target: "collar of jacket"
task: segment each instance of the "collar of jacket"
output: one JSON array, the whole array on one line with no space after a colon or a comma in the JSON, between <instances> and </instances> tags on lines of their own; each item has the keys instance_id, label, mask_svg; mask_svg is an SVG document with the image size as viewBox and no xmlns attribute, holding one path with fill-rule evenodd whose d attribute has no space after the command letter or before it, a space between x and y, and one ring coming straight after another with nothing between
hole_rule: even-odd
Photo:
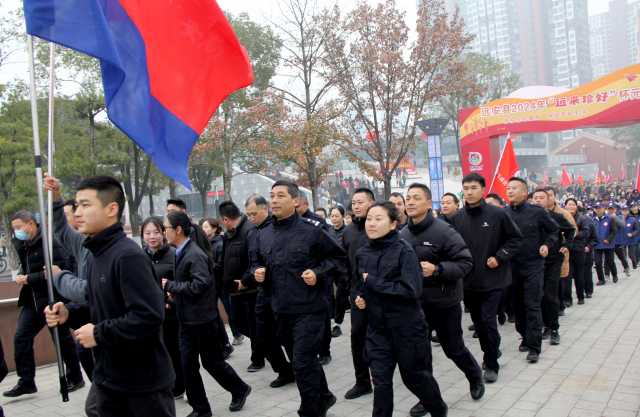
<instances>
[{"instance_id":1,"label":"collar of jacket","mask_svg":"<svg viewBox=\"0 0 640 417\"><path fill-rule=\"evenodd\" d=\"M352 223L355 224L355 227L360 230L363 230L365 226L366 218L367 217L361 217L363 218L358 217L354 217L352 220Z\"/></svg>"},{"instance_id":2,"label":"collar of jacket","mask_svg":"<svg viewBox=\"0 0 640 417\"><path fill-rule=\"evenodd\" d=\"M408 219L407 226L412 234L418 234L422 232L431 226L435 220L431 209L429 209L424 219L420 223L415 224L411 218Z\"/></svg>"},{"instance_id":3,"label":"collar of jacket","mask_svg":"<svg viewBox=\"0 0 640 417\"><path fill-rule=\"evenodd\" d=\"M33 239L30 239L24 242L25 247L33 248L34 247L41 246L42 244L42 237L41 230L42 230L38 225L37 229L36 234ZM51 241L50 244L52 244Z\"/></svg>"},{"instance_id":4,"label":"collar of jacket","mask_svg":"<svg viewBox=\"0 0 640 417\"><path fill-rule=\"evenodd\" d=\"M470 205L466 202L464 207L466 212L470 215L476 215L482 212L482 211L486 205L487 204L483 198L478 205L474 207L468 206Z\"/></svg>"},{"instance_id":5,"label":"collar of jacket","mask_svg":"<svg viewBox=\"0 0 640 417\"><path fill-rule=\"evenodd\" d=\"M257 226L257 229L260 230L266 227L272 223L273 223L274 219L274 218L270 213L261 224Z\"/></svg>"},{"instance_id":6,"label":"collar of jacket","mask_svg":"<svg viewBox=\"0 0 640 417\"><path fill-rule=\"evenodd\" d=\"M118 240L122 238L127 238L122 226L120 223L116 223L97 234L91 237L86 238L83 244L94 256L98 256L102 253Z\"/></svg>"},{"instance_id":7,"label":"collar of jacket","mask_svg":"<svg viewBox=\"0 0 640 417\"><path fill-rule=\"evenodd\" d=\"M345 227L344 222L342 226L343 227L341 227L337 229L334 226L333 230L337 233L343 230L344 230Z\"/></svg>"},{"instance_id":8,"label":"collar of jacket","mask_svg":"<svg viewBox=\"0 0 640 417\"><path fill-rule=\"evenodd\" d=\"M520 204L511 204L509 205L512 211L519 211L521 210L528 205L527 201L525 201Z\"/></svg>"},{"instance_id":9,"label":"collar of jacket","mask_svg":"<svg viewBox=\"0 0 640 417\"><path fill-rule=\"evenodd\" d=\"M237 226L233 229L228 231L224 236L228 239L234 238L237 234L239 230L243 227L245 222L247 221L247 217L243 214L242 213L241 218L241 219Z\"/></svg>"},{"instance_id":10,"label":"collar of jacket","mask_svg":"<svg viewBox=\"0 0 640 417\"><path fill-rule=\"evenodd\" d=\"M150 256L152 260L157 260L162 259L169 250L171 246L165 243L158 250L154 252L149 249L149 248L145 246L145 252Z\"/></svg>"},{"instance_id":11,"label":"collar of jacket","mask_svg":"<svg viewBox=\"0 0 640 417\"><path fill-rule=\"evenodd\" d=\"M287 228L291 226L293 224L299 219L299 215L294 210L294 213L290 216L284 219L280 220L275 217L273 219L273 224L275 228Z\"/></svg>"},{"instance_id":12,"label":"collar of jacket","mask_svg":"<svg viewBox=\"0 0 640 417\"><path fill-rule=\"evenodd\" d=\"M393 230L386 235L380 238L374 239L369 239L369 245L374 248L378 249L382 249L388 247L399 239L399 235L397 230Z\"/></svg>"}]
</instances>

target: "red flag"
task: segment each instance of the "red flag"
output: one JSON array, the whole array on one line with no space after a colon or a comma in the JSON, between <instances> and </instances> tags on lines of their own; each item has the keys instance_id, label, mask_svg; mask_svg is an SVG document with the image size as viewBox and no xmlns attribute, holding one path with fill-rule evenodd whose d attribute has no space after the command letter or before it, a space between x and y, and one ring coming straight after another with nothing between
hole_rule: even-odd
<instances>
[{"instance_id":1,"label":"red flag","mask_svg":"<svg viewBox=\"0 0 640 417\"><path fill-rule=\"evenodd\" d=\"M497 165L496 170L489 189L489 193L495 193L499 195L504 199L508 201L506 190L509 178L513 177L519 171L519 167L513 146L511 138L508 137Z\"/></svg>"},{"instance_id":2,"label":"red flag","mask_svg":"<svg viewBox=\"0 0 640 417\"><path fill-rule=\"evenodd\" d=\"M600 171L598 170L597 169L596 174L594 180L594 184L596 185L600 185L602 181L600 175Z\"/></svg>"},{"instance_id":3,"label":"red flag","mask_svg":"<svg viewBox=\"0 0 640 417\"><path fill-rule=\"evenodd\" d=\"M577 183L582 186L584 185L584 179L582 175L579 175L577 179Z\"/></svg>"},{"instance_id":4,"label":"red flag","mask_svg":"<svg viewBox=\"0 0 640 417\"><path fill-rule=\"evenodd\" d=\"M567 187L572 184L572 182L571 178L568 173L566 169L567 168L563 166L562 171L561 183L560 183L562 187Z\"/></svg>"}]
</instances>

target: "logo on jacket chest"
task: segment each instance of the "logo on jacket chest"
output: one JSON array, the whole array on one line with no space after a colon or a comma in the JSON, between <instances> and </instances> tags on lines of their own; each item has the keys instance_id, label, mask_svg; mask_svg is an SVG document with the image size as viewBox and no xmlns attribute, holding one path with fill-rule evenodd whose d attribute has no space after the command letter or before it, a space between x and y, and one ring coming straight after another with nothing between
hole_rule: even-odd
<instances>
[{"instance_id":1,"label":"logo on jacket chest","mask_svg":"<svg viewBox=\"0 0 640 417\"><path fill-rule=\"evenodd\" d=\"M483 228L488 228L491 226L488 224L489 223L485 221L481 226Z\"/></svg>"},{"instance_id":2,"label":"logo on jacket chest","mask_svg":"<svg viewBox=\"0 0 640 417\"><path fill-rule=\"evenodd\" d=\"M608 222L604 222L603 224L605 228L606 227L608 226Z\"/></svg>"},{"instance_id":3,"label":"logo on jacket chest","mask_svg":"<svg viewBox=\"0 0 640 417\"><path fill-rule=\"evenodd\" d=\"M423 246L432 247L433 245L433 244L427 241L423 242L422 243Z\"/></svg>"}]
</instances>

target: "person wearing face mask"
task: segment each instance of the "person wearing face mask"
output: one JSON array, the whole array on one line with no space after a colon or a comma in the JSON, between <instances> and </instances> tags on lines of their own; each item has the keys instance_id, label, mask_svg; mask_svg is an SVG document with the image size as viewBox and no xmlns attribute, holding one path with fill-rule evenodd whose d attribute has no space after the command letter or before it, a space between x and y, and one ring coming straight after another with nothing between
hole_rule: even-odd
<instances>
[{"instance_id":1,"label":"person wearing face mask","mask_svg":"<svg viewBox=\"0 0 640 417\"><path fill-rule=\"evenodd\" d=\"M35 377L36 370L33 346L35 337L46 324L45 318L42 312L48 302L48 292L44 269L45 263L42 241L42 230L31 213L22 209L11 217L11 225L14 237L13 243L20 260L20 273L14 281L21 286L18 302L20 308L14 341L16 371L19 379L17 385L3 394L6 397L16 397L37 392ZM63 326L59 332L62 355L66 366L69 391L74 391L83 387L84 383L76 350L68 326ZM58 241L54 239L52 243L52 263L65 269L67 256ZM59 298L57 292L55 296Z\"/></svg>"},{"instance_id":2,"label":"person wearing face mask","mask_svg":"<svg viewBox=\"0 0 640 417\"><path fill-rule=\"evenodd\" d=\"M445 354L465 375L470 385L470 392L473 399L478 400L485 394L481 368L464 344L461 322L462 316L461 304L463 293L463 279L473 268L473 258L462 237L446 222L432 217L432 203L431 190L424 184L414 183L409 185L405 199L407 212L409 219L406 227L400 231L400 237L410 243L417 255L423 276L423 289L421 303L430 332L435 330ZM431 367L431 351L427 345L429 363ZM421 403L415 407L422 407Z\"/></svg>"},{"instance_id":3,"label":"person wearing face mask","mask_svg":"<svg viewBox=\"0 0 640 417\"><path fill-rule=\"evenodd\" d=\"M144 220L141 229L141 238L145 252L150 258L157 277L160 281L163 279L174 280L175 258L175 249L167 243L164 235L165 231L162 219L157 217L150 217ZM179 328L175 308L175 304L165 295L166 300L165 305L165 316L163 324L163 339L170 356L176 377L173 388L173 392L174 398L178 399L183 397L185 390L179 346Z\"/></svg>"},{"instance_id":4,"label":"person wearing face mask","mask_svg":"<svg viewBox=\"0 0 640 417\"><path fill-rule=\"evenodd\" d=\"M423 277L418 259L411 245L402 239L396 229L400 220L399 213L392 202L374 203L368 210L365 225L368 242L357 251L355 264L358 280L354 289L356 307L369 315L366 338L366 349L374 385L373 417L391 417L393 413L393 377L396 366L398 366L404 383L411 392L419 398L419 407L415 407L409 412L412 417L430 415L434 417L447 416L447 406L443 400L438 385L429 368L429 360L427 328L423 311L420 305Z\"/></svg>"}]
</instances>

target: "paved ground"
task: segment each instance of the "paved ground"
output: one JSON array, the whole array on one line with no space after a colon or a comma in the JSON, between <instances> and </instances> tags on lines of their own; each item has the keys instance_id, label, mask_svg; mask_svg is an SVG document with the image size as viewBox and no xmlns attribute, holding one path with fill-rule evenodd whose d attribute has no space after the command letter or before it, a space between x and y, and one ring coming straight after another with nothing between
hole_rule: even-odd
<instances>
[{"instance_id":1,"label":"paved ground","mask_svg":"<svg viewBox=\"0 0 640 417\"><path fill-rule=\"evenodd\" d=\"M574 305L561 320L562 345L550 347L545 341L540 362L534 365L526 364L525 355L517 351L519 341L513 325L502 326L502 366L499 382L487 386L486 396L480 401L472 401L468 392L468 385L463 375L443 354L439 347L433 347L435 374L450 410L449 417L559 417L563 416L582 417L632 417L640 415L640 272L634 272L631 278L622 278L619 283L597 287L594 297L582 306ZM231 357L231 364L254 389L243 412L230 413L227 408L231 398L207 374L205 383L216 416L257 417L295 416L298 405L298 394L294 385L279 389L268 388L268 382L275 377L268 368L250 375L245 371L248 361L248 343L244 343ZM38 394L11 401L1 398L7 417L33 417L38 415L74 417L83 415L83 404L88 388L71 394L70 403L62 404L57 393L56 367L39 368L37 375ZM348 336L332 339L333 362L325 368L331 389L340 399L330 411L330 417L371 416L372 396L349 401L343 399L343 395L353 382ZM406 416L416 400L406 389L396 373L395 416ZM465 334L466 342L478 359L480 351L478 341ZM186 416L191 410L183 399L177 402L178 416ZM9 389L16 381L16 374L10 374L0 388ZM470 322L469 315L464 316L465 329ZM342 329L348 335L348 325Z\"/></svg>"}]
</instances>

